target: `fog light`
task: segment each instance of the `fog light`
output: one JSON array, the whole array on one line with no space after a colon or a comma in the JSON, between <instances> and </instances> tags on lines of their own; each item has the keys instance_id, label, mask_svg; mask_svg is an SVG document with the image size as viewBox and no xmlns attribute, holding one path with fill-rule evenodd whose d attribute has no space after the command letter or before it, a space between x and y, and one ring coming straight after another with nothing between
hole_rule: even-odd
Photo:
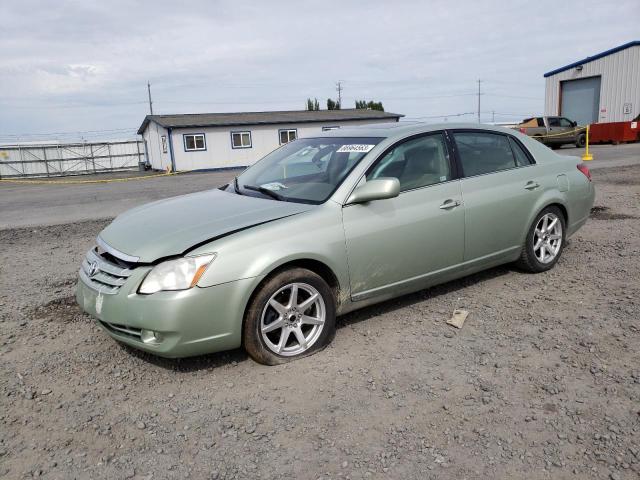
<instances>
[{"instance_id":1,"label":"fog light","mask_svg":"<svg viewBox=\"0 0 640 480\"><path fill-rule=\"evenodd\" d=\"M143 330L145 329L141 330L141 340L145 343L159 343L160 341L160 333L149 330Z\"/></svg>"}]
</instances>

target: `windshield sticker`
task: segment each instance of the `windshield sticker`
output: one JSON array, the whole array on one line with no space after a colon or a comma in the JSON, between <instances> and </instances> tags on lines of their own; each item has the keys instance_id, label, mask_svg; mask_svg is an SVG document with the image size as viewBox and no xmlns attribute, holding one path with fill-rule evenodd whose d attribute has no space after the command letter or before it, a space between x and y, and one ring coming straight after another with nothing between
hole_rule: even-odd
<instances>
[{"instance_id":1,"label":"windshield sticker","mask_svg":"<svg viewBox=\"0 0 640 480\"><path fill-rule=\"evenodd\" d=\"M261 187L272 191L276 191L280 190L285 189L288 187L283 184L278 182L270 182L272 183L268 183L261 185Z\"/></svg>"},{"instance_id":2,"label":"windshield sticker","mask_svg":"<svg viewBox=\"0 0 640 480\"><path fill-rule=\"evenodd\" d=\"M344 145L340 147L337 151L337 153L357 152L366 153L373 149L376 145L362 144L352 144L348 145Z\"/></svg>"}]
</instances>

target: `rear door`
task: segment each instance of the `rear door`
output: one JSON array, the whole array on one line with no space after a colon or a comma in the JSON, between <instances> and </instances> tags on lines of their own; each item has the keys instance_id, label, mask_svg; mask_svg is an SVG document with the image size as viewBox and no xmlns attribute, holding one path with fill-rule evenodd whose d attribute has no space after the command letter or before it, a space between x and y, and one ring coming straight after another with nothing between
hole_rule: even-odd
<instances>
[{"instance_id":1,"label":"rear door","mask_svg":"<svg viewBox=\"0 0 640 480\"><path fill-rule=\"evenodd\" d=\"M395 198L345 206L343 210L343 221L346 239L352 297L357 300L391 291L398 291L426 280L430 274L462 263L464 243L464 214L460 186L448 147L444 131L410 138L399 142L387 151L367 172L366 180L387 177L399 178L402 193Z\"/></svg>"},{"instance_id":2,"label":"rear door","mask_svg":"<svg viewBox=\"0 0 640 480\"><path fill-rule=\"evenodd\" d=\"M520 251L525 234L529 227L528 222L531 205L535 204L543 189L536 179L536 167L531 156L517 139L510 135L482 130L459 130L452 132L457 156L462 172L461 188L465 207L465 262L481 262L491 263Z\"/></svg>"}]
</instances>

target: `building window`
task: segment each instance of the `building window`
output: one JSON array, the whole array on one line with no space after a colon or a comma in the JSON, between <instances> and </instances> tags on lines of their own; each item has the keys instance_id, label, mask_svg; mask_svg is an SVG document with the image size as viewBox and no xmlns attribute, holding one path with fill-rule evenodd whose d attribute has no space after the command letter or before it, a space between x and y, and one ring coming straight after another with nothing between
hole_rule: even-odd
<instances>
[{"instance_id":1,"label":"building window","mask_svg":"<svg viewBox=\"0 0 640 480\"><path fill-rule=\"evenodd\" d=\"M203 134L183 134L184 148L185 151L195 151L206 150L205 135Z\"/></svg>"},{"instance_id":2,"label":"building window","mask_svg":"<svg viewBox=\"0 0 640 480\"><path fill-rule=\"evenodd\" d=\"M161 141L162 153L167 153L167 139L165 135L162 135L161 137Z\"/></svg>"},{"instance_id":3,"label":"building window","mask_svg":"<svg viewBox=\"0 0 640 480\"><path fill-rule=\"evenodd\" d=\"M279 131L279 136L280 144L283 145L297 139L297 129L282 129L280 130Z\"/></svg>"},{"instance_id":4,"label":"building window","mask_svg":"<svg viewBox=\"0 0 640 480\"><path fill-rule=\"evenodd\" d=\"M322 131L326 131L335 130L340 128L340 126L323 126L322 129Z\"/></svg>"},{"instance_id":5,"label":"building window","mask_svg":"<svg viewBox=\"0 0 640 480\"><path fill-rule=\"evenodd\" d=\"M231 136L232 146L233 149L244 148L252 148L251 135L251 131L244 131L242 132L231 132Z\"/></svg>"}]
</instances>

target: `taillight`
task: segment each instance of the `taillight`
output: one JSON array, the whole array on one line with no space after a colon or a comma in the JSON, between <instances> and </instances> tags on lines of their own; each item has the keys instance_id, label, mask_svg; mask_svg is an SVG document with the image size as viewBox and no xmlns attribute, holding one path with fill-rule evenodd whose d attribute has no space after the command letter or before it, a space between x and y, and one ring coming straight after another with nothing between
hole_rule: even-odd
<instances>
[{"instance_id":1,"label":"taillight","mask_svg":"<svg viewBox=\"0 0 640 480\"><path fill-rule=\"evenodd\" d=\"M519 128L519 132L525 134L526 134L526 132L525 128L521 128L523 127Z\"/></svg>"},{"instance_id":2,"label":"taillight","mask_svg":"<svg viewBox=\"0 0 640 480\"><path fill-rule=\"evenodd\" d=\"M591 183L592 180L591 174L587 166L581 163L577 165L577 169L583 173Z\"/></svg>"}]
</instances>

